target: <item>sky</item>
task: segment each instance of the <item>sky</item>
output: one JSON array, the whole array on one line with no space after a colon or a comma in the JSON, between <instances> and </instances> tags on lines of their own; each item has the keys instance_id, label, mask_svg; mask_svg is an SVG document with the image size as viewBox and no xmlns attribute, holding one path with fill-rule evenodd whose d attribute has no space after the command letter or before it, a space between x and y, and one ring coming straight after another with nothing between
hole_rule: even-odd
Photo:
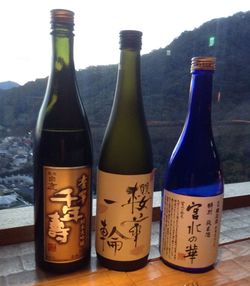
<instances>
[{"instance_id":1,"label":"sky","mask_svg":"<svg viewBox=\"0 0 250 286\"><path fill-rule=\"evenodd\" d=\"M189 31L214 18L227 17L241 11L250 11L250 0L212 0L208 1L196 0L189 1L183 0L129 0L123 1L117 0L9 0L0 2L0 82L11 80L22 85L37 78L43 78L49 75L51 63L50 9L58 8L69 9L75 12L75 24L74 57L76 70L83 69L89 66L113 64L119 62L119 30L130 29L141 30L143 33L141 54L147 54L153 50L166 47L173 39L178 37L183 31Z\"/></svg>"}]
</instances>

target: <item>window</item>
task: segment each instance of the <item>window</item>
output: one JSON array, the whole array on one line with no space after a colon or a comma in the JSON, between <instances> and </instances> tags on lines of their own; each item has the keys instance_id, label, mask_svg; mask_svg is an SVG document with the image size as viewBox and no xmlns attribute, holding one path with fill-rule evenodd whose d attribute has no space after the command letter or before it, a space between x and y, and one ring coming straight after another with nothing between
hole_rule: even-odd
<instances>
[{"instance_id":1,"label":"window","mask_svg":"<svg viewBox=\"0 0 250 286\"><path fill-rule=\"evenodd\" d=\"M180 134L186 116L190 78L189 70L191 56L206 54L217 56L217 70L215 74L213 104L213 123L215 139L224 168L225 183L240 183L233 188L242 189L241 195L250 195L250 150L249 146L250 134L250 120L249 116L250 100L250 59L249 55L250 37L250 14L248 6L245 1L238 1L231 5L224 1L211 3L204 12L201 1L186 2L178 1L167 5L165 1L139 3L129 0L125 7L115 1L100 3L96 1L89 1L84 8L80 0L70 4L60 1L58 7L64 7L75 11L75 60L79 85L89 119L94 142L95 159L97 160L101 142L113 99L119 53L118 44L118 32L123 29L138 29L143 31L142 67L142 85L145 110L154 149L154 158L157 171L155 190L160 191L162 187L162 179L166 163ZM17 207L29 206L26 210L27 218L32 212L33 197L32 188L32 133L45 90L50 61L49 11L55 4L12 1L1 4L3 13L7 18L1 17L1 27L8 27L2 36L3 42L1 48L0 99L0 211L15 208L14 212L18 213ZM15 2L17 14L13 15L12 2Z\"/></svg>"}]
</instances>

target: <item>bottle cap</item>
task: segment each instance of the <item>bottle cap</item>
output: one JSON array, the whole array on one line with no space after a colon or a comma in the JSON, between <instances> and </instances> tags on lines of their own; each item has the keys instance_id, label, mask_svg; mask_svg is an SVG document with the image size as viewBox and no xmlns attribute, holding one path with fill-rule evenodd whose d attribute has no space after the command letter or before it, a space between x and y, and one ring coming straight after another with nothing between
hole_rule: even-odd
<instances>
[{"instance_id":1,"label":"bottle cap","mask_svg":"<svg viewBox=\"0 0 250 286\"><path fill-rule=\"evenodd\" d=\"M55 24L60 24L69 25L73 27L74 23L74 12L73 12L69 10L61 9L55 9L51 10L51 22L52 28L53 28Z\"/></svg>"},{"instance_id":2,"label":"bottle cap","mask_svg":"<svg viewBox=\"0 0 250 286\"><path fill-rule=\"evenodd\" d=\"M216 58L214 57L193 57L191 60L191 72L193 72L195 70L207 70L214 71L216 66Z\"/></svg>"},{"instance_id":3,"label":"bottle cap","mask_svg":"<svg viewBox=\"0 0 250 286\"><path fill-rule=\"evenodd\" d=\"M120 31L120 49L132 49L139 50L141 49L142 41L142 32L134 30L122 30L124 31Z\"/></svg>"}]
</instances>

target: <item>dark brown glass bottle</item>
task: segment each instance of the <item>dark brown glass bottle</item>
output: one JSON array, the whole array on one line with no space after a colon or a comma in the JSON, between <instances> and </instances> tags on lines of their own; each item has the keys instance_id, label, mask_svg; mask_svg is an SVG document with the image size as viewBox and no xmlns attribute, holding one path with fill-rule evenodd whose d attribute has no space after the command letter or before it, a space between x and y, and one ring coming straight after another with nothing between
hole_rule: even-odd
<instances>
[{"instance_id":1,"label":"dark brown glass bottle","mask_svg":"<svg viewBox=\"0 0 250 286\"><path fill-rule=\"evenodd\" d=\"M97 187L96 248L99 261L105 266L111 269L122 271L131 271L141 268L147 264L150 247L152 212L152 202L154 181L152 151L150 139L144 114L140 78L140 58L141 40L142 32L126 30L120 32L120 45L121 53L114 99L113 105L110 117L103 141L98 168Z\"/></svg>"},{"instance_id":2,"label":"dark brown glass bottle","mask_svg":"<svg viewBox=\"0 0 250 286\"><path fill-rule=\"evenodd\" d=\"M35 131L34 146L34 183L35 205L35 242L36 262L38 266L45 270L64 273L78 269L89 262L91 243L91 207L92 203L91 186L92 156L92 149L91 136L87 117L81 102L76 79L73 55L73 40L74 12L57 9L51 11L52 43L53 48L52 57L52 66L45 96L39 114Z\"/></svg>"}]
</instances>

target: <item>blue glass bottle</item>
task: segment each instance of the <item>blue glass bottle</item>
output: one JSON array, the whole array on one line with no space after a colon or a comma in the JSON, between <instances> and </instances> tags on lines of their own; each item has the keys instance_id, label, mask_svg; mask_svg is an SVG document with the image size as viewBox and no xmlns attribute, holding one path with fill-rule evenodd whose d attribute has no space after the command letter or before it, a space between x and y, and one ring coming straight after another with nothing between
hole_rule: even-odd
<instances>
[{"instance_id":1,"label":"blue glass bottle","mask_svg":"<svg viewBox=\"0 0 250 286\"><path fill-rule=\"evenodd\" d=\"M191 70L192 75L191 79L189 99L189 107L188 112L183 130L170 158L165 175L164 189L162 195L161 218L160 250L162 259L166 264L183 271L192 272L204 272L212 269L216 261L220 227L223 199L223 178L220 163L213 136L211 120L211 104L213 75L215 68L215 58L211 57L196 57L192 59Z\"/></svg>"}]
</instances>

